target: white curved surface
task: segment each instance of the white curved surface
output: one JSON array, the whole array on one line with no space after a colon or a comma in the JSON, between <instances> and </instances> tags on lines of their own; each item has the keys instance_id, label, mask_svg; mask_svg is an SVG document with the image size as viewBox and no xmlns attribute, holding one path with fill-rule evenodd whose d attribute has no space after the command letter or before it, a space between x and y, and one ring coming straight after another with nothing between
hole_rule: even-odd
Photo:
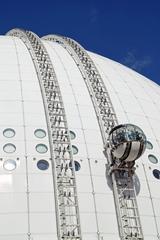
<instances>
[{"instance_id":1,"label":"white curved surface","mask_svg":"<svg viewBox=\"0 0 160 240\"><path fill-rule=\"evenodd\" d=\"M35 147L39 142L48 145L47 135L44 139L39 139L34 136L35 129L41 128L46 130L46 124L43 103L37 77L31 57L22 41L14 37L0 36L0 114L0 135L1 145L0 150L2 161L0 161L0 239L7 240L28 240L27 234L30 229L32 240L57 240L56 233L55 204L51 168L45 171L37 169L37 161L41 159L49 159L49 153L41 154L36 152ZM83 240L98 240L98 235L100 240L119 240L114 201L112 191L107 183L105 172L106 159L103 154L103 145L98 124L93 106L84 81L73 59L64 48L55 43L43 41L52 61L60 86L66 111L69 128L76 133L76 138L71 142L79 148L78 154L73 158L81 163L81 170L76 173L82 232ZM140 183L140 191L137 198L145 240L155 240L160 229L160 212L159 207L160 201L159 180L152 175L152 169L160 169L160 105L160 87L148 79L118 63L95 54L89 53L97 67L105 83L120 123L132 123L142 128L148 139L154 146L152 150L147 150L137 162L136 173ZM18 167L12 172L8 172L3 169L3 162L8 159L15 159ZM15 144L16 152L12 154L7 154L3 151L3 147L7 142ZM8 139L3 136L3 130L10 127L17 131L14 138ZM148 159L149 154L155 155L159 160L158 164L151 164ZM26 197L26 191L29 191L29 198Z\"/></svg>"}]
</instances>

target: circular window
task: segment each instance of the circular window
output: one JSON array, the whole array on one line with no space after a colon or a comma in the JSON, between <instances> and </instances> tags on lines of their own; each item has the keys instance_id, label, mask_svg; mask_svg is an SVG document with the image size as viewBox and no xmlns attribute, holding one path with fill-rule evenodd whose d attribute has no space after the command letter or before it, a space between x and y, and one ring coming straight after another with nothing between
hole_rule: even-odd
<instances>
[{"instance_id":1,"label":"circular window","mask_svg":"<svg viewBox=\"0 0 160 240\"><path fill-rule=\"evenodd\" d=\"M16 151L16 149L15 145L14 145L10 143L9 143L5 145L4 144L3 150L7 153L12 153Z\"/></svg>"},{"instance_id":2,"label":"circular window","mask_svg":"<svg viewBox=\"0 0 160 240\"><path fill-rule=\"evenodd\" d=\"M81 167L80 163L76 161L74 161L75 169L75 171L79 171ZM72 166L71 162L69 165L70 169Z\"/></svg>"},{"instance_id":3,"label":"circular window","mask_svg":"<svg viewBox=\"0 0 160 240\"><path fill-rule=\"evenodd\" d=\"M154 164L158 163L158 159L153 155L150 154L148 157L149 161Z\"/></svg>"},{"instance_id":4,"label":"circular window","mask_svg":"<svg viewBox=\"0 0 160 240\"><path fill-rule=\"evenodd\" d=\"M72 131L70 131L70 136L71 140L72 140L76 138L76 134Z\"/></svg>"},{"instance_id":5,"label":"circular window","mask_svg":"<svg viewBox=\"0 0 160 240\"><path fill-rule=\"evenodd\" d=\"M77 154L78 152L78 148L74 145L72 145L71 148L72 148L72 152L73 154ZM69 146L67 148L69 151Z\"/></svg>"},{"instance_id":6,"label":"circular window","mask_svg":"<svg viewBox=\"0 0 160 240\"><path fill-rule=\"evenodd\" d=\"M151 142L147 141L146 142L146 148L150 150L153 149L153 146Z\"/></svg>"},{"instance_id":7,"label":"circular window","mask_svg":"<svg viewBox=\"0 0 160 240\"><path fill-rule=\"evenodd\" d=\"M76 146L72 145L72 150L73 154L77 154L78 152L78 148Z\"/></svg>"},{"instance_id":8,"label":"circular window","mask_svg":"<svg viewBox=\"0 0 160 240\"><path fill-rule=\"evenodd\" d=\"M79 162L75 161L74 160L75 166L75 171L79 171L81 167Z\"/></svg>"},{"instance_id":9,"label":"circular window","mask_svg":"<svg viewBox=\"0 0 160 240\"><path fill-rule=\"evenodd\" d=\"M15 136L15 131L13 129L9 128L8 128L3 131L3 135L8 138L11 138Z\"/></svg>"},{"instance_id":10,"label":"circular window","mask_svg":"<svg viewBox=\"0 0 160 240\"><path fill-rule=\"evenodd\" d=\"M36 151L40 153L46 153L48 151L48 147L46 145L42 144L38 144L37 146L36 144Z\"/></svg>"},{"instance_id":11,"label":"circular window","mask_svg":"<svg viewBox=\"0 0 160 240\"><path fill-rule=\"evenodd\" d=\"M35 129L34 135L38 138L43 138L47 135L46 134L45 130L41 129L37 129L36 131Z\"/></svg>"},{"instance_id":12,"label":"circular window","mask_svg":"<svg viewBox=\"0 0 160 240\"><path fill-rule=\"evenodd\" d=\"M49 164L48 161L44 160L39 160L37 163L37 167L41 170L47 170L49 168Z\"/></svg>"},{"instance_id":13,"label":"circular window","mask_svg":"<svg viewBox=\"0 0 160 240\"><path fill-rule=\"evenodd\" d=\"M15 160L9 159L10 160L6 160L3 165L4 169L8 171L12 171L12 170L16 169L16 167L17 165Z\"/></svg>"},{"instance_id":14,"label":"circular window","mask_svg":"<svg viewBox=\"0 0 160 240\"><path fill-rule=\"evenodd\" d=\"M158 179L160 179L160 171L156 169L154 169L153 172L154 177Z\"/></svg>"}]
</instances>

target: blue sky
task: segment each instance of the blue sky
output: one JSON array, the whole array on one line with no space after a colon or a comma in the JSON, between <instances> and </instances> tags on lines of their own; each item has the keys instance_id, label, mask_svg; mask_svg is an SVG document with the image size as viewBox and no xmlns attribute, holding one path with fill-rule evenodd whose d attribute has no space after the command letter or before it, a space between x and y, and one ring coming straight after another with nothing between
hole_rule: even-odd
<instances>
[{"instance_id":1,"label":"blue sky","mask_svg":"<svg viewBox=\"0 0 160 240\"><path fill-rule=\"evenodd\" d=\"M52 33L68 36L73 38L83 45L87 49L120 62L132 68L156 82L160 84L160 0L85 0L48 0L44 1L30 0L25 1L11 0L4 0L1 2L0 13L0 33L3 34L9 30L16 27L32 30L40 36Z\"/></svg>"}]
</instances>

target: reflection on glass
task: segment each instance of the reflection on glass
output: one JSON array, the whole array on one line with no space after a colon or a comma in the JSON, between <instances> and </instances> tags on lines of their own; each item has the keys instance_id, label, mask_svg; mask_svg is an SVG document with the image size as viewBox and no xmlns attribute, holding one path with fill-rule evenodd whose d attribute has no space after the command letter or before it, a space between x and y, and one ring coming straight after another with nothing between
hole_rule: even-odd
<instances>
[{"instance_id":1,"label":"reflection on glass","mask_svg":"<svg viewBox=\"0 0 160 240\"><path fill-rule=\"evenodd\" d=\"M49 164L48 161L44 160L39 160L37 163L37 167L41 170L47 170L49 168Z\"/></svg>"},{"instance_id":2,"label":"reflection on glass","mask_svg":"<svg viewBox=\"0 0 160 240\"><path fill-rule=\"evenodd\" d=\"M34 135L38 138L43 138L47 135L46 134L45 130L41 129L36 129L34 133Z\"/></svg>"},{"instance_id":3,"label":"reflection on glass","mask_svg":"<svg viewBox=\"0 0 160 240\"><path fill-rule=\"evenodd\" d=\"M72 131L70 131L70 136L71 140L72 140L76 138L76 134Z\"/></svg>"},{"instance_id":4,"label":"reflection on glass","mask_svg":"<svg viewBox=\"0 0 160 240\"><path fill-rule=\"evenodd\" d=\"M73 154L77 154L78 152L78 148L76 146L72 145L72 148Z\"/></svg>"},{"instance_id":5,"label":"reflection on glass","mask_svg":"<svg viewBox=\"0 0 160 240\"><path fill-rule=\"evenodd\" d=\"M74 163L75 171L79 171L81 167L80 163L78 161L74 161ZM72 165L70 161L69 167L72 168Z\"/></svg>"},{"instance_id":6,"label":"reflection on glass","mask_svg":"<svg viewBox=\"0 0 160 240\"><path fill-rule=\"evenodd\" d=\"M153 146L151 142L147 141L146 142L146 148L150 150L153 149Z\"/></svg>"},{"instance_id":7,"label":"reflection on glass","mask_svg":"<svg viewBox=\"0 0 160 240\"><path fill-rule=\"evenodd\" d=\"M38 144L37 146L36 144L36 148L37 152L42 153L46 153L48 151L48 147L46 145L42 144Z\"/></svg>"},{"instance_id":8,"label":"reflection on glass","mask_svg":"<svg viewBox=\"0 0 160 240\"><path fill-rule=\"evenodd\" d=\"M11 138L15 136L15 132L14 129L8 128L3 131L3 135L8 138Z\"/></svg>"},{"instance_id":9,"label":"reflection on glass","mask_svg":"<svg viewBox=\"0 0 160 240\"><path fill-rule=\"evenodd\" d=\"M3 165L4 169L8 171L14 171L12 170L16 169L16 167L17 165L15 160L9 159L10 160L6 160Z\"/></svg>"},{"instance_id":10,"label":"reflection on glass","mask_svg":"<svg viewBox=\"0 0 160 240\"><path fill-rule=\"evenodd\" d=\"M3 150L7 153L11 153L15 152L16 148L14 144L8 143L9 144L5 144L3 148Z\"/></svg>"},{"instance_id":11,"label":"reflection on glass","mask_svg":"<svg viewBox=\"0 0 160 240\"><path fill-rule=\"evenodd\" d=\"M149 161L154 164L157 164L158 163L158 159L153 155L150 154L148 157Z\"/></svg>"},{"instance_id":12,"label":"reflection on glass","mask_svg":"<svg viewBox=\"0 0 160 240\"><path fill-rule=\"evenodd\" d=\"M138 127L134 125L130 124L123 124L125 125L120 125L112 129L109 135L110 135L110 140L111 144L116 145L126 142L135 141L142 141L146 142L146 138L142 130Z\"/></svg>"},{"instance_id":13,"label":"reflection on glass","mask_svg":"<svg viewBox=\"0 0 160 240\"><path fill-rule=\"evenodd\" d=\"M78 153L78 149L75 145L71 145L72 152L73 154L77 154ZM69 150L70 149L68 145L67 149Z\"/></svg>"},{"instance_id":14,"label":"reflection on glass","mask_svg":"<svg viewBox=\"0 0 160 240\"><path fill-rule=\"evenodd\" d=\"M154 177L158 179L160 179L160 171L156 169L154 169L153 172Z\"/></svg>"}]
</instances>

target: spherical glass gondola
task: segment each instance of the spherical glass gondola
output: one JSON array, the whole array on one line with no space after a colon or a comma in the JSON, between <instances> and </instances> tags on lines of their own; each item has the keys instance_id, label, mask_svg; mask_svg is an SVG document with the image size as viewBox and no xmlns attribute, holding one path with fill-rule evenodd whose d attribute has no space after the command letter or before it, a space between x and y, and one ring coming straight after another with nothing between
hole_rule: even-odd
<instances>
[{"instance_id":1,"label":"spherical glass gondola","mask_svg":"<svg viewBox=\"0 0 160 240\"><path fill-rule=\"evenodd\" d=\"M125 160L126 162L131 161L133 161L137 159L142 155L146 148L146 137L143 131L138 126L131 124L126 124L122 125L119 125L115 127L110 131L109 136L109 142L113 156L118 159L122 161Z\"/></svg>"}]
</instances>

